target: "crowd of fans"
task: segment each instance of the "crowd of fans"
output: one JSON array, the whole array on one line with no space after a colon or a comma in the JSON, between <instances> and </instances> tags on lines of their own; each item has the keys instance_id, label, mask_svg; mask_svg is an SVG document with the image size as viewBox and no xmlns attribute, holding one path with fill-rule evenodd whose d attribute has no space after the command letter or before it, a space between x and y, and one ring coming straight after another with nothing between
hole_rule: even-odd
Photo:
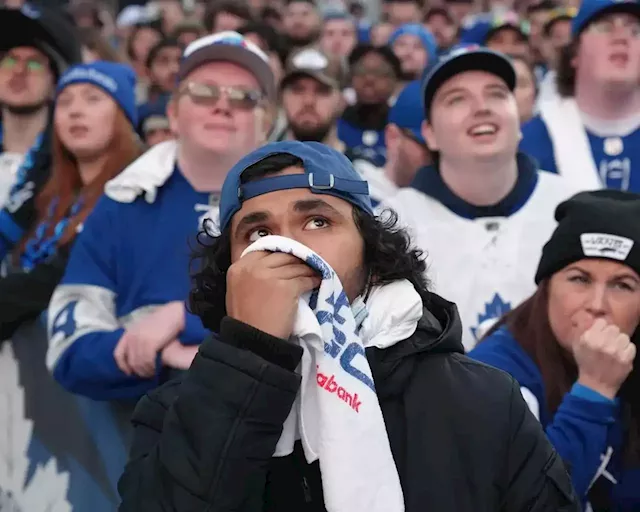
<instances>
[{"instance_id":1,"label":"crowd of fans","mask_svg":"<svg viewBox=\"0 0 640 512\"><path fill-rule=\"evenodd\" d=\"M184 419L186 405L223 385L247 387L220 362L239 368L262 383L257 364L208 344L231 337L235 344L294 376L301 354L272 346L298 331L269 323L284 310L266 308L271 292L254 268L232 271L250 244L277 234L304 243L334 268L356 320L374 287L407 281L416 289L431 324L413 324L444 344L430 354L463 354L509 373L562 464L532 449L529 458L508 461L555 481L556 492L523 483L525 471L499 475L514 484L496 498L477 490L499 484L481 479L482 468L445 478L473 482L454 489L459 501L421 490L417 473L432 471L402 452L422 443L412 430L401 449L397 428L416 429L388 418L401 413L381 400L389 382L377 379L374 357L367 352L408 512L420 503L435 510L640 510L640 391L634 362L640 322L640 6L633 0L382 0L378 6L353 0L156 0L118 5L99 0L71 0L67 3L6 0L0 10L0 335L6 344L26 325L47 325L47 351L40 364L66 392L97 401L134 404L143 399L133 419L137 430L131 460L122 480L123 510L193 510L218 500L212 510L328 510L334 512L374 510L341 495L320 463L321 481L302 470L301 501L280 499L283 482L297 478L297 468L267 474L267 492L247 468L232 470L212 487L238 486L232 479L247 479L247 487L215 498L203 463L226 457L225 446L204 447L205 433ZM348 204L354 215L340 215L341 204L296 206L308 210L306 224L297 231L291 212L280 211L277 222L261 211L237 221L248 202L284 194L260 207L274 215L292 191L307 187L317 196ZM233 437L224 426L244 402L212 393L227 409L213 409L197 420L224 425L211 428L220 443ZM284 262L303 284L289 299L293 306L319 286L312 274L323 268ZM253 420L280 431L293 402L265 390L274 417ZM346 222L350 218L351 233L316 246L307 233ZM479 382L461 411L492 402L486 382ZM472 414L459 420L486 433L489 458L497 431ZM245 447L278 454L277 448L247 434ZM381 489L378 510L397 511L393 502ZM382 315L400 322L392 307L401 304L401 292ZM297 385L269 374L275 390ZM194 379L182 396L173 379ZM184 455L169 462L156 446ZM311 462L307 445L294 464ZM521 443L522 431L499 430ZM207 382L206 359L218 376ZM256 269L274 271L256 257ZM461 400L453 391L439 389L452 400ZM211 448L208 460L191 462ZM165 420L153 407L169 409ZM565 468L572 485L562 482ZM302 182L287 175L306 174Z\"/></svg>"}]
</instances>

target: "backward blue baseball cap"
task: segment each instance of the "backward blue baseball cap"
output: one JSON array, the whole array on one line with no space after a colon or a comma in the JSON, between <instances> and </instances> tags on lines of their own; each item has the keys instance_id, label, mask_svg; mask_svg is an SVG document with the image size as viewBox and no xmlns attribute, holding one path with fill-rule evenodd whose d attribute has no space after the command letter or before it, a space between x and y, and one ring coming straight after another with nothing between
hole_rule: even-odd
<instances>
[{"instance_id":1,"label":"backward blue baseball cap","mask_svg":"<svg viewBox=\"0 0 640 512\"><path fill-rule=\"evenodd\" d=\"M442 84L457 74L468 71L484 71L495 75L504 80L510 91L515 90L516 80L516 73L510 59L502 53L477 45L455 46L451 51L441 56L439 60L432 66L428 67L424 74L422 82L422 95L425 118L429 118L431 104L436 93Z\"/></svg>"},{"instance_id":2,"label":"backward blue baseball cap","mask_svg":"<svg viewBox=\"0 0 640 512\"><path fill-rule=\"evenodd\" d=\"M341 153L323 144L315 142L284 141L270 143L248 154L232 167L225 179L222 189L220 201L220 232L228 227L234 214L239 211L244 201L270 192L300 188L308 188L314 193L331 195L349 202L366 213L374 215L367 182L363 180L350 161ZM247 183L241 183L242 173L248 168L269 157L278 154L289 154L301 159L305 174L267 176Z\"/></svg>"},{"instance_id":3,"label":"backward blue baseball cap","mask_svg":"<svg viewBox=\"0 0 640 512\"><path fill-rule=\"evenodd\" d=\"M520 33L523 38L529 38L530 28L528 22L521 20L515 12L507 12L502 14L481 13L470 18L462 27L460 37L460 44L466 45L471 44L485 45L492 35L501 30L507 28L512 29Z\"/></svg>"},{"instance_id":4,"label":"backward blue baseball cap","mask_svg":"<svg viewBox=\"0 0 640 512\"><path fill-rule=\"evenodd\" d=\"M130 65L104 61L96 61L91 63L75 65L68 69L61 77L57 84L56 93L56 98L63 89L72 84L87 83L100 88L110 96L123 111L135 130L138 126L138 111L135 98L136 78L135 72Z\"/></svg>"},{"instance_id":5,"label":"backward blue baseball cap","mask_svg":"<svg viewBox=\"0 0 640 512\"><path fill-rule=\"evenodd\" d=\"M419 142L426 144L421 132L422 123L425 119L422 101L422 85L420 80L415 80L407 84L401 91L392 107L390 108L388 116L388 123L396 124L399 128L409 130Z\"/></svg>"},{"instance_id":6,"label":"backward blue baseball cap","mask_svg":"<svg viewBox=\"0 0 640 512\"><path fill-rule=\"evenodd\" d=\"M597 18L608 13L621 12L628 13L640 18L640 5L637 1L615 0L583 0L577 15L572 19L572 36L577 36L586 26Z\"/></svg>"},{"instance_id":7,"label":"backward blue baseball cap","mask_svg":"<svg viewBox=\"0 0 640 512\"><path fill-rule=\"evenodd\" d=\"M434 61L438 53L438 46L436 40L429 30L424 27L423 25L415 23L403 24L392 33L388 41L388 46L392 47L395 41L399 38L405 35L412 35L419 38L428 55L428 62Z\"/></svg>"}]
</instances>

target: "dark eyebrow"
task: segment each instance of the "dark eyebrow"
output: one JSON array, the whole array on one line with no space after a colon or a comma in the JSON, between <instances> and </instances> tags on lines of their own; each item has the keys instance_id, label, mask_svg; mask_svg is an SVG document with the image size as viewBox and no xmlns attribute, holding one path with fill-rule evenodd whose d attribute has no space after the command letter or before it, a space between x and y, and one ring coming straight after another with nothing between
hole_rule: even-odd
<instances>
[{"instance_id":1,"label":"dark eyebrow","mask_svg":"<svg viewBox=\"0 0 640 512\"><path fill-rule=\"evenodd\" d=\"M328 203L320 199L310 199L306 200L300 200L295 202L294 207L294 211L301 213L308 213L314 211L324 211L334 215L343 216L340 212Z\"/></svg>"},{"instance_id":2,"label":"dark eyebrow","mask_svg":"<svg viewBox=\"0 0 640 512\"><path fill-rule=\"evenodd\" d=\"M620 280L629 279L636 283L640 282L637 277L630 273L626 272L613 276L613 280Z\"/></svg>"},{"instance_id":3,"label":"dark eyebrow","mask_svg":"<svg viewBox=\"0 0 640 512\"><path fill-rule=\"evenodd\" d=\"M246 228L259 223L267 221L269 218L268 212L260 211L250 213L245 216L239 221L235 231L237 237L241 231Z\"/></svg>"}]
</instances>

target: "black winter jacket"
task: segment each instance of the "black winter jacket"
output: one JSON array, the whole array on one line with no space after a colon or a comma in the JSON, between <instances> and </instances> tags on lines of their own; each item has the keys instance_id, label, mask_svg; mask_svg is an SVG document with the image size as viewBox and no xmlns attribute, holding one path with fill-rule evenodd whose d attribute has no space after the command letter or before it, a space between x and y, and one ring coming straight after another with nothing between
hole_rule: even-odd
<instances>
[{"instance_id":1,"label":"black winter jacket","mask_svg":"<svg viewBox=\"0 0 640 512\"><path fill-rule=\"evenodd\" d=\"M324 512L319 464L306 464L299 445L290 457L271 458L301 381L294 371L301 357L301 348L227 317L222 322L219 337L204 341L190 370L181 381L167 383L141 400L133 417L135 432L130 461L118 485L122 501L119 512L290 512ZM385 350L371 349L367 351L392 450L403 488L406 512L565 512L581 510L564 466L526 405L516 382L504 372L466 358L460 341L461 327L455 306L434 295L414 336Z\"/></svg>"}]
</instances>

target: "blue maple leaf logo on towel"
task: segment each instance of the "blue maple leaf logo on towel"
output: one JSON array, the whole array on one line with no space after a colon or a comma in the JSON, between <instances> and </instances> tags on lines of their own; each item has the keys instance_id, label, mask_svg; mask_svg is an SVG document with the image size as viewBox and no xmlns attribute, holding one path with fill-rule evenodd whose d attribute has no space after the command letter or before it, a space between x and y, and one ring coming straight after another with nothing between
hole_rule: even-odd
<instances>
[{"instance_id":1,"label":"blue maple leaf logo on towel","mask_svg":"<svg viewBox=\"0 0 640 512\"><path fill-rule=\"evenodd\" d=\"M323 279L328 279L332 277L332 272L330 268L322 259L315 254L311 254L306 259L306 263L310 266L318 271L321 275Z\"/></svg>"},{"instance_id":2,"label":"blue maple leaf logo on towel","mask_svg":"<svg viewBox=\"0 0 640 512\"><path fill-rule=\"evenodd\" d=\"M477 326L471 328L474 337L478 342L478 335L482 336L486 330L482 324L490 320L497 320L511 310L511 304L503 300L500 295L496 293L490 302L485 303L485 307L484 312L478 314L478 322Z\"/></svg>"}]
</instances>

